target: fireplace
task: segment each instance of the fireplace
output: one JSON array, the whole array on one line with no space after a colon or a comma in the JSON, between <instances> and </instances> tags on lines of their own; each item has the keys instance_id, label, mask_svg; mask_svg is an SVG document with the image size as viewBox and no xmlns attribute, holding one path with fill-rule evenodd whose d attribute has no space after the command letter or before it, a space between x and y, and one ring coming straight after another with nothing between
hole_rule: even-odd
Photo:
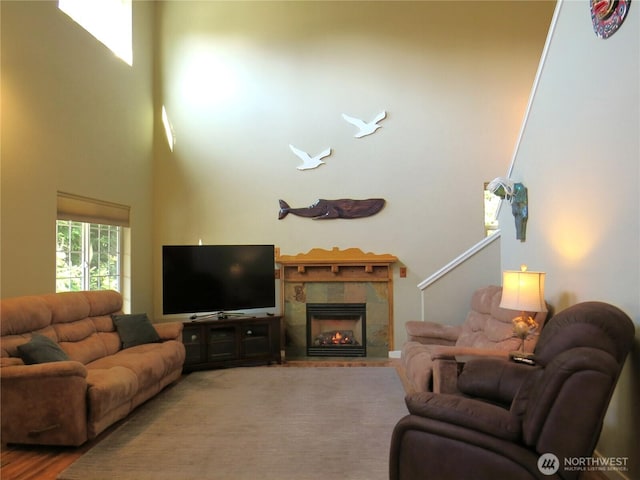
<instances>
[{"instance_id":1,"label":"fireplace","mask_svg":"<svg viewBox=\"0 0 640 480\"><path fill-rule=\"evenodd\" d=\"M276 262L281 266L277 274L281 281L281 300L283 311L285 358L296 358L319 355L336 356L346 355L387 358L393 342L393 276L392 265L398 260L395 256L388 254L363 253L358 247L341 250L335 247L330 250L315 248L308 252L295 255L281 255L277 251ZM324 332L312 330L308 327L307 304L359 304L367 306L356 313L343 311L338 318L321 318L321 325ZM346 334L341 330L351 331L357 343L341 343L326 345L325 336L331 333L330 339L335 333ZM321 345L314 345L313 337L319 335ZM328 320L334 320L334 325L329 324Z\"/></svg>"},{"instance_id":2,"label":"fireplace","mask_svg":"<svg viewBox=\"0 0 640 480\"><path fill-rule=\"evenodd\" d=\"M307 356L331 356L366 357L366 303L306 303L307 323Z\"/></svg>"}]
</instances>

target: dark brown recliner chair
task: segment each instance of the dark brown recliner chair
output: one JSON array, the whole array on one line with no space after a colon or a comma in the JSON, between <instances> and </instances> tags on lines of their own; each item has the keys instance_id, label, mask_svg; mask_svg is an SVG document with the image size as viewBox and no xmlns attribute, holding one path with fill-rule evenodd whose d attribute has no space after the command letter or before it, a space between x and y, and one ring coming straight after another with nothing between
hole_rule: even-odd
<instances>
[{"instance_id":1,"label":"dark brown recliner chair","mask_svg":"<svg viewBox=\"0 0 640 480\"><path fill-rule=\"evenodd\" d=\"M579 469L564 468L565 459L591 456L601 432L603 420L619 375L634 339L634 325L627 315L614 306L599 302L586 302L567 308L548 321L535 348L535 365L531 366L502 359L476 359L466 364L458 380L459 395L422 392L407 396L406 401L410 414L399 421L393 432L390 453L390 480L426 479L437 480L474 478L479 479L576 479L580 473Z\"/></svg>"}]
</instances>

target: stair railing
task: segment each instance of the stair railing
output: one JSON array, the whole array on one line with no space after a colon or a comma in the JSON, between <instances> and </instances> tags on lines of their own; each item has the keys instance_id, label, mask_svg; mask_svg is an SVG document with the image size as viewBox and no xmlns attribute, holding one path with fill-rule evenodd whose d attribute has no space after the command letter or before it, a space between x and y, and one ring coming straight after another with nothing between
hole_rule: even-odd
<instances>
[{"instance_id":1,"label":"stair railing","mask_svg":"<svg viewBox=\"0 0 640 480\"><path fill-rule=\"evenodd\" d=\"M425 317L424 304L424 293L425 289L478 253L490 245L499 238L501 237L501 230L497 229L492 235L486 237L481 240L428 277L417 285L421 292L422 314L423 321Z\"/></svg>"}]
</instances>

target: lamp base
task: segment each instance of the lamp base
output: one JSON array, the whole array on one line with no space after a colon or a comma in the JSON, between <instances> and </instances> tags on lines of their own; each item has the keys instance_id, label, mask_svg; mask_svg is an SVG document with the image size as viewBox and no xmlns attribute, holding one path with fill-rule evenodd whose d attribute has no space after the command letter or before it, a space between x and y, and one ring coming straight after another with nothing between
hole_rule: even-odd
<instances>
[{"instance_id":1,"label":"lamp base","mask_svg":"<svg viewBox=\"0 0 640 480\"><path fill-rule=\"evenodd\" d=\"M536 365L534 353L527 353L520 351L510 351L509 354L509 358L513 361L517 363L521 363L529 365Z\"/></svg>"}]
</instances>

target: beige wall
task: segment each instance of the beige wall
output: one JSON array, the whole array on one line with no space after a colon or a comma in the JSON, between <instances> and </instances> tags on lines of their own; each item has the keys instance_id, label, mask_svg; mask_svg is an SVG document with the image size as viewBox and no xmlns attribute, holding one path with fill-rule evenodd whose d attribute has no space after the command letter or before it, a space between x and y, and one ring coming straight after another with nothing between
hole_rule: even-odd
<instances>
[{"instance_id":1,"label":"beige wall","mask_svg":"<svg viewBox=\"0 0 640 480\"><path fill-rule=\"evenodd\" d=\"M152 53L153 3L136 2L134 8L134 66L126 65L58 9L55 1L29 2L1 2L2 93L1 174L1 293L3 297L51 292L55 290L55 244L56 192L63 191L131 206L132 278L132 308L138 311L151 311L152 285L151 228L152 172Z\"/></svg>"},{"instance_id":2,"label":"beige wall","mask_svg":"<svg viewBox=\"0 0 640 480\"><path fill-rule=\"evenodd\" d=\"M0 199L0 296L49 292L54 289L55 195L60 190L132 206L133 310L161 313L160 246L167 243L273 242L286 254L336 246L395 254L408 269L408 278L395 277L396 348L403 342L403 320L420 317L420 296L416 284L479 240L482 234L482 182L506 173L553 7L550 2L165 2L160 8L157 91L152 90L154 3L134 2L134 68L116 59L56 8L56 2L0 2L2 63ZM515 242L510 214L503 210L502 268L513 268L524 262L547 273L547 298L558 310L582 300L599 299L617 304L640 323L638 249L640 245L638 113L639 10L634 8L619 33L604 41L593 36L586 1L564 3L513 175L529 187L531 215L526 243ZM599 449L605 455L632 456L632 478L640 475L637 456L631 455L640 426L637 410L639 362L637 351L627 366L606 421ZM318 222L295 217L277 221L277 199L302 207L319 198L383 196L389 203L379 215L363 220ZM153 164L153 107L166 103L179 141L172 155L158 134ZM378 134L357 141L339 115L346 112L369 119L384 108L389 114ZM330 146L335 150L325 166L311 172L298 172L289 142L313 153ZM438 296L456 298L452 287L435 286Z\"/></svg>"},{"instance_id":3,"label":"beige wall","mask_svg":"<svg viewBox=\"0 0 640 480\"><path fill-rule=\"evenodd\" d=\"M553 9L550 2L164 2L160 16L162 90L158 101L166 104L178 140L173 153L159 143L155 180L155 264L159 266L161 244L198 243L275 243L285 255L305 252L314 247L358 247L365 251L395 254L408 269L408 278L394 278L396 349L405 341L404 321L420 317L421 303L417 283L483 238L483 183L503 173L508 166ZM278 199L285 199L292 207L304 207L321 198L362 198L384 197L388 204L380 214L366 219L318 221L292 216L278 221ZM354 140L354 129L341 119L342 112L369 120L384 109L389 113L376 135ZM334 152L319 169L299 172L289 143L314 154L330 146ZM161 312L161 278L156 269L154 287L156 312Z\"/></svg>"},{"instance_id":4,"label":"beige wall","mask_svg":"<svg viewBox=\"0 0 640 480\"><path fill-rule=\"evenodd\" d=\"M514 167L513 179L524 183L529 189L530 216L526 243L516 242L510 212L503 208L501 252L503 269L512 269L525 262L533 269L546 270L546 297L557 311L581 301L598 300L613 303L629 314L636 324L640 324L640 196L637 189L640 176L640 97L640 11L632 5L627 19L618 32L606 40L598 39L592 30L588 1L561 3L555 30ZM626 478L640 478L640 461L637 444L640 420L637 406L640 402L640 359L637 339L636 350L628 361L608 412L598 450L605 456L629 457L630 468Z\"/></svg>"}]
</instances>

